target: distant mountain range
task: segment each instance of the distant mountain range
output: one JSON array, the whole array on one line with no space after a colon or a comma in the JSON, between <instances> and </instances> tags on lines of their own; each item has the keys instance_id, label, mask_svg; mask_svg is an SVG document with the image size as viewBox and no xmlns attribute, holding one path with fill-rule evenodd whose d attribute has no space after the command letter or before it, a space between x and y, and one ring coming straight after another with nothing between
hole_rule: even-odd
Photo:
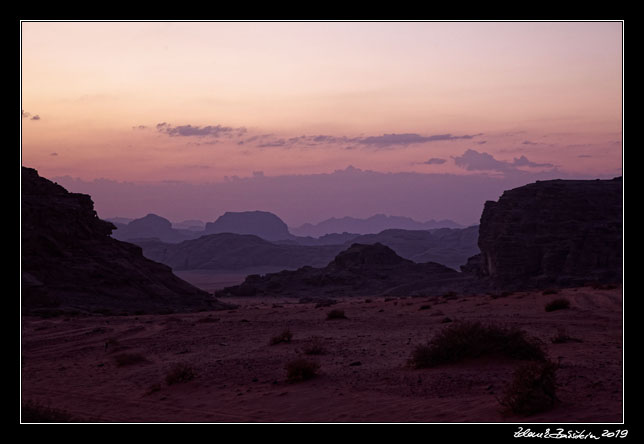
<instances>
[{"instance_id":1,"label":"distant mountain range","mask_svg":"<svg viewBox=\"0 0 644 444\"><path fill-rule=\"evenodd\" d=\"M210 234L227 233L255 235L269 241L313 246L320 245L334 245L343 244L359 235L376 234L389 229L412 230L434 230L440 228L464 228L451 220L419 222L407 217L391 216L380 214L364 219L349 217L328 219L315 225L305 224L297 228L289 228L286 223L273 213L262 211L248 211L244 212L227 212L215 221L206 223L199 220L191 220L175 223L155 214L149 214L142 218L134 219L119 217L106 219L118 227L112 236L117 239L127 241L155 238L168 243L177 243Z\"/></svg>"},{"instance_id":2,"label":"distant mountain range","mask_svg":"<svg viewBox=\"0 0 644 444\"><path fill-rule=\"evenodd\" d=\"M390 248L403 258L416 262L436 262L456 270L466 262L468 258L478 253L477 241L478 225L462 229L453 229L445 228L431 231L387 230L377 234L367 235L328 235L316 245L306 244L311 238L297 238L291 241L271 242L254 235L243 235L232 233L221 233L205 235L198 238L177 243L162 242L159 238L137 239L130 241L142 247L145 257L167 265L175 270L206 269L221 271L236 271L258 267L292 269L304 266L320 267L326 265L339 253L354 243L369 244L380 243ZM299 239L304 239L302 244L297 243Z\"/></svg>"},{"instance_id":3,"label":"distant mountain range","mask_svg":"<svg viewBox=\"0 0 644 444\"><path fill-rule=\"evenodd\" d=\"M463 228L463 226L453 221L449 220L418 222L408 217L394 216L389 216L382 214L377 214L366 219L354 218L355 217L330 218L316 224L307 223L298 227L290 227L290 232L298 236L305 236L318 237L332 233L341 233L374 234L389 229L420 230L426 230L440 228Z\"/></svg>"}]
</instances>

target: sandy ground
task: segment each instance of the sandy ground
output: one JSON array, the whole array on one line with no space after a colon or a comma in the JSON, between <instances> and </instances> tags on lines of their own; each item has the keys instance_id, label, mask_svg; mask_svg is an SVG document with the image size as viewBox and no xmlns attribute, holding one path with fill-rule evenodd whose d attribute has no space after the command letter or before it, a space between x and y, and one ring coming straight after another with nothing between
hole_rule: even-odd
<instances>
[{"instance_id":1,"label":"sandy ground","mask_svg":"<svg viewBox=\"0 0 644 444\"><path fill-rule=\"evenodd\" d=\"M129 317L82 317L49 319L23 318L21 398L71 413L86 422L325 422L594 423L622 422L622 289L598 290L589 287L561 290L557 295L544 295L540 292L517 293L497 299L485 294L448 300L429 300L421 298L383 299L347 299L331 307L315 308L315 304L287 300L242 298L230 300L241 305L237 310L199 313ZM503 413L498 402L518 362L505 359L483 359L418 371L405 365L413 349L447 326L445 318L518 326L544 341L550 357L562 364L557 372L559 404L549 412L523 417ZM306 357L320 362L319 376L306 382L288 383L284 364L298 357L314 337L318 337L328 354ZM188 382L169 385L164 381L169 368L176 363L189 364L197 376ZM571 309L545 312L544 305L556 297L569 298ZM119 367L114 357L124 352L142 355L144 361ZM551 343L560 326L582 342ZM288 327L294 335L290 343L270 345L270 339ZM326 320L327 313L334 308L345 310L348 320Z\"/></svg>"}]
</instances>

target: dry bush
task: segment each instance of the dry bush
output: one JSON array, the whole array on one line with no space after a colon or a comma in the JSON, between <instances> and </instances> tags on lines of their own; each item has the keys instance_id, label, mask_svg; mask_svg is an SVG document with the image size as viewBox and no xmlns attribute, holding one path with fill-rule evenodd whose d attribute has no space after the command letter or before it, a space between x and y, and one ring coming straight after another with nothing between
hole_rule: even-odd
<instances>
[{"instance_id":1,"label":"dry bush","mask_svg":"<svg viewBox=\"0 0 644 444\"><path fill-rule=\"evenodd\" d=\"M319 362L308 360L303 358L299 358L288 363L285 367L287 374L287 380L290 382L294 382L308 380L316 376L320 366Z\"/></svg>"},{"instance_id":2,"label":"dry bush","mask_svg":"<svg viewBox=\"0 0 644 444\"><path fill-rule=\"evenodd\" d=\"M271 338L270 343L270 345L275 345L281 343L290 343L293 335L289 328L283 330L280 334L275 336Z\"/></svg>"},{"instance_id":3,"label":"dry bush","mask_svg":"<svg viewBox=\"0 0 644 444\"><path fill-rule=\"evenodd\" d=\"M547 289L542 292L543 295L550 295L557 294L560 292L556 289Z\"/></svg>"},{"instance_id":4,"label":"dry bush","mask_svg":"<svg viewBox=\"0 0 644 444\"><path fill-rule=\"evenodd\" d=\"M31 401L27 401L22 405L21 420L24 423L58 423L77 422L77 420L69 413L63 410L56 409Z\"/></svg>"},{"instance_id":5,"label":"dry bush","mask_svg":"<svg viewBox=\"0 0 644 444\"><path fill-rule=\"evenodd\" d=\"M327 320L340 319L347 319L344 310L335 309L327 313Z\"/></svg>"},{"instance_id":6,"label":"dry bush","mask_svg":"<svg viewBox=\"0 0 644 444\"><path fill-rule=\"evenodd\" d=\"M426 310L431 308L431 305L423 305L419 307L419 310Z\"/></svg>"},{"instance_id":7,"label":"dry bush","mask_svg":"<svg viewBox=\"0 0 644 444\"><path fill-rule=\"evenodd\" d=\"M562 309L566 309L570 308L570 302L568 299L564 298L559 298L551 301L545 305L545 312L549 312Z\"/></svg>"},{"instance_id":8,"label":"dry bush","mask_svg":"<svg viewBox=\"0 0 644 444\"><path fill-rule=\"evenodd\" d=\"M166 383L170 385L187 382L194 379L196 375L194 368L187 364L183 363L176 363L171 367L166 375Z\"/></svg>"},{"instance_id":9,"label":"dry bush","mask_svg":"<svg viewBox=\"0 0 644 444\"><path fill-rule=\"evenodd\" d=\"M484 356L503 356L515 359L536 360L545 360L545 354L540 343L537 339L526 336L525 332L516 328L509 328L492 325L484 325L478 322L463 321L454 323L442 330L425 345L418 345L413 352L408 364L415 368L426 368Z\"/></svg>"},{"instance_id":10,"label":"dry bush","mask_svg":"<svg viewBox=\"0 0 644 444\"><path fill-rule=\"evenodd\" d=\"M323 355L327 353L326 347L322 344L321 339L316 337L317 338L312 338L311 342L303 348L303 352L307 355Z\"/></svg>"},{"instance_id":11,"label":"dry bush","mask_svg":"<svg viewBox=\"0 0 644 444\"><path fill-rule=\"evenodd\" d=\"M519 366L514 373L513 380L506 390L503 396L498 402L510 412L521 415L529 415L549 410L553 407L558 400L556 396L556 371L558 367L556 363L549 361L544 361L540 362L535 361Z\"/></svg>"},{"instance_id":12,"label":"dry bush","mask_svg":"<svg viewBox=\"0 0 644 444\"><path fill-rule=\"evenodd\" d=\"M138 353L121 353L113 357L118 367L120 367L138 364L148 360L142 355Z\"/></svg>"},{"instance_id":13,"label":"dry bush","mask_svg":"<svg viewBox=\"0 0 644 444\"><path fill-rule=\"evenodd\" d=\"M565 328L566 327L560 327L557 329L557 333L551 340L551 342L557 344L561 343L576 342L582 342L580 339L574 338L570 336Z\"/></svg>"}]
</instances>

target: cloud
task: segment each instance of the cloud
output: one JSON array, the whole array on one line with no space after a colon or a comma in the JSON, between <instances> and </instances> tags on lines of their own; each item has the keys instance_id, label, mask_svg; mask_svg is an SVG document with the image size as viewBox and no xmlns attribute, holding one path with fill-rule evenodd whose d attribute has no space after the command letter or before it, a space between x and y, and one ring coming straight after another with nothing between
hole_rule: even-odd
<instances>
[{"instance_id":1,"label":"cloud","mask_svg":"<svg viewBox=\"0 0 644 444\"><path fill-rule=\"evenodd\" d=\"M355 137L324 135L305 135L288 138L275 138L271 139L266 136L255 136L237 143L240 145L252 142L259 142L256 146L261 148L274 147L282 147L303 146L313 147L324 145L344 145L345 149L353 149L359 146L366 148L374 148L379 149L400 146L404 146L442 141L448 141L466 139L471 139L482 134L455 136L451 134L441 134L428 136L424 136L416 133L394 133L377 136L369 136Z\"/></svg>"},{"instance_id":2,"label":"cloud","mask_svg":"<svg viewBox=\"0 0 644 444\"><path fill-rule=\"evenodd\" d=\"M582 154L577 156L579 158L590 158L593 156L586 154Z\"/></svg>"},{"instance_id":3,"label":"cloud","mask_svg":"<svg viewBox=\"0 0 644 444\"><path fill-rule=\"evenodd\" d=\"M522 142L522 144L527 145L537 145L539 144L531 141L526 140Z\"/></svg>"},{"instance_id":4,"label":"cloud","mask_svg":"<svg viewBox=\"0 0 644 444\"><path fill-rule=\"evenodd\" d=\"M247 128L241 127L237 128L219 125L197 126L192 126L191 124L174 126L165 122L156 124L156 130L172 137L208 137L212 138L227 137L240 137L247 132Z\"/></svg>"},{"instance_id":5,"label":"cloud","mask_svg":"<svg viewBox=\"0 0 644 444\"><path fill-rule=\"evenodd\" d=\"M29 120L32 120L36 121L41 120L40 116L38 115L33 115L32 117L32 114L23 110L21 110L21 116L24 120L24 118L29 118Z\"/></svg>"},{"instance_id":6,"label":"cloud","mask_svg":"<svg viewBox=\"0 0 644 444\"><path fill-rule=\"evenodd\" d=\"M405 145L443 141L447 141L463 139L470 139L483 134L481 133L473 135L454 136L450 134L443 134L427 136L423 136L415 133L405 133L401 134L386 134L379 136L371 136L357 139L356 142L361 144L379 147L386 147L396 145Z\"/></svg>"},{"instance_id":7,"label":"cloud","mask_svg":"<svg viewBox=\"0 0 644 444\"><path fill-rule=\"evenodd\" d=\"M137 126L133 126L132 129L135 130L143 130L147 129L147 126L143 125L139 125Z\"/></svg>"},{"instance_id":8,"label":"cloud","mask_svg":"<svg viewBox=\"0 0 644 444\"><path fill-rule=\"evenodd\" d=\"M436 158L432 158L424 162L421 163L424 164L431 165L436 164L444 164L446 161L446 159Z\"/></svg>"},{"instance_id":9,"label":"cloud","mask_svg":"<svg viewBox=\"0 0 644 444\"><path fill-rule=\"evenodd\" d=\"M58 156L58 153L54 152L50 153L50 157L51 156L55 157Z\"/></svg>"},{"instance_id":10,"label":"cloud","mask_svg":"<svg viewBox=\"0 0 644 444\"><path fill-rule=\"evenodd\" d=\"M542 167L554 167L554 165L549 163L536 163L529 160L523 155L519 158L514 158L514 160L512 164L513 166Z\"/></svg>"},{"instance_id":11,"label":"cloud","mask_svg":"<svg viewBox=\"0 0 644 444\"><path fill-rule=\"evenodd\" d=\"M452 157L457 165L469 171L494 171L506 173L508 172L519 171L518 167L545 167L554 168L554 165L549 163L536 163L531 161L524 156L518 158L514 158L513 162L501 161L498 160L488 153L475 151L470 149L465 152L462 156Z\"/></svg>"},{"instance_id":12,"label":"cloud","mask_svg":"<svg viewBox=\"0 0 644 444\"><path fill-rule=\"evenodd\" d=\"M460 156L456 157L452 157L457 165L469 171L483 171L487 170L492 171L507 171L509 167L508 163L496 160L493 156L487 153L481 153L477 151L469 149Z\"/></svg>"}]
</instances>

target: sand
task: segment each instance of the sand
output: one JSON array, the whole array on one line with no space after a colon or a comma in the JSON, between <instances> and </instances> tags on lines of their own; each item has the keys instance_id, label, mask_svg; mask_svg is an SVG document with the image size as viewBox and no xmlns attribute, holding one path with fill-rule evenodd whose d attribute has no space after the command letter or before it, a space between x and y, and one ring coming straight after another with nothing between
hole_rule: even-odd
<instances>
[{"instance_id":1,"label":"sand","mask_svg":"<svg viewBox=\"0 0 644 444\"><path fill-rule=\"evenodd\" d=\"M460 296L454 299L401 298L344 299L332 307L315 308L315 303L300 303L296 300L244 298L225 299L241 305L237 310L200 313L119 317L22 318L22 399L69 412L79 421L102 422L312 422L531 423L618 423L622 421L622 289L600 290L584 286L545 296L542 292L521 292L502 297L486 295ZM414 348L450 324L446 321L475 320L520 328L543 341L551 359L560 363L557 373L559 403L553 409L527 417L504 412L498 401L520 362L510 359L484 358L427 369L413 369L406 364ZM320 365L319 375L309 381L287 382L285 364L298 357L316 360ZM184 362L194 370L195 377L190 381L168 385L165 379L171 365ZM545 312L545 303L562 296L571 301L570 309ZM310 357L302 353L315 337L328 353ZM123 352L137 355L144 360L119 367L115 358ZM270 339L287 328L294 334L290 343L270 344ZM551 340L561 327L576 341L554 344ZM326 320L326 315L332 309L344 310L348 319Z\"/></svg>"}]
</instances>

